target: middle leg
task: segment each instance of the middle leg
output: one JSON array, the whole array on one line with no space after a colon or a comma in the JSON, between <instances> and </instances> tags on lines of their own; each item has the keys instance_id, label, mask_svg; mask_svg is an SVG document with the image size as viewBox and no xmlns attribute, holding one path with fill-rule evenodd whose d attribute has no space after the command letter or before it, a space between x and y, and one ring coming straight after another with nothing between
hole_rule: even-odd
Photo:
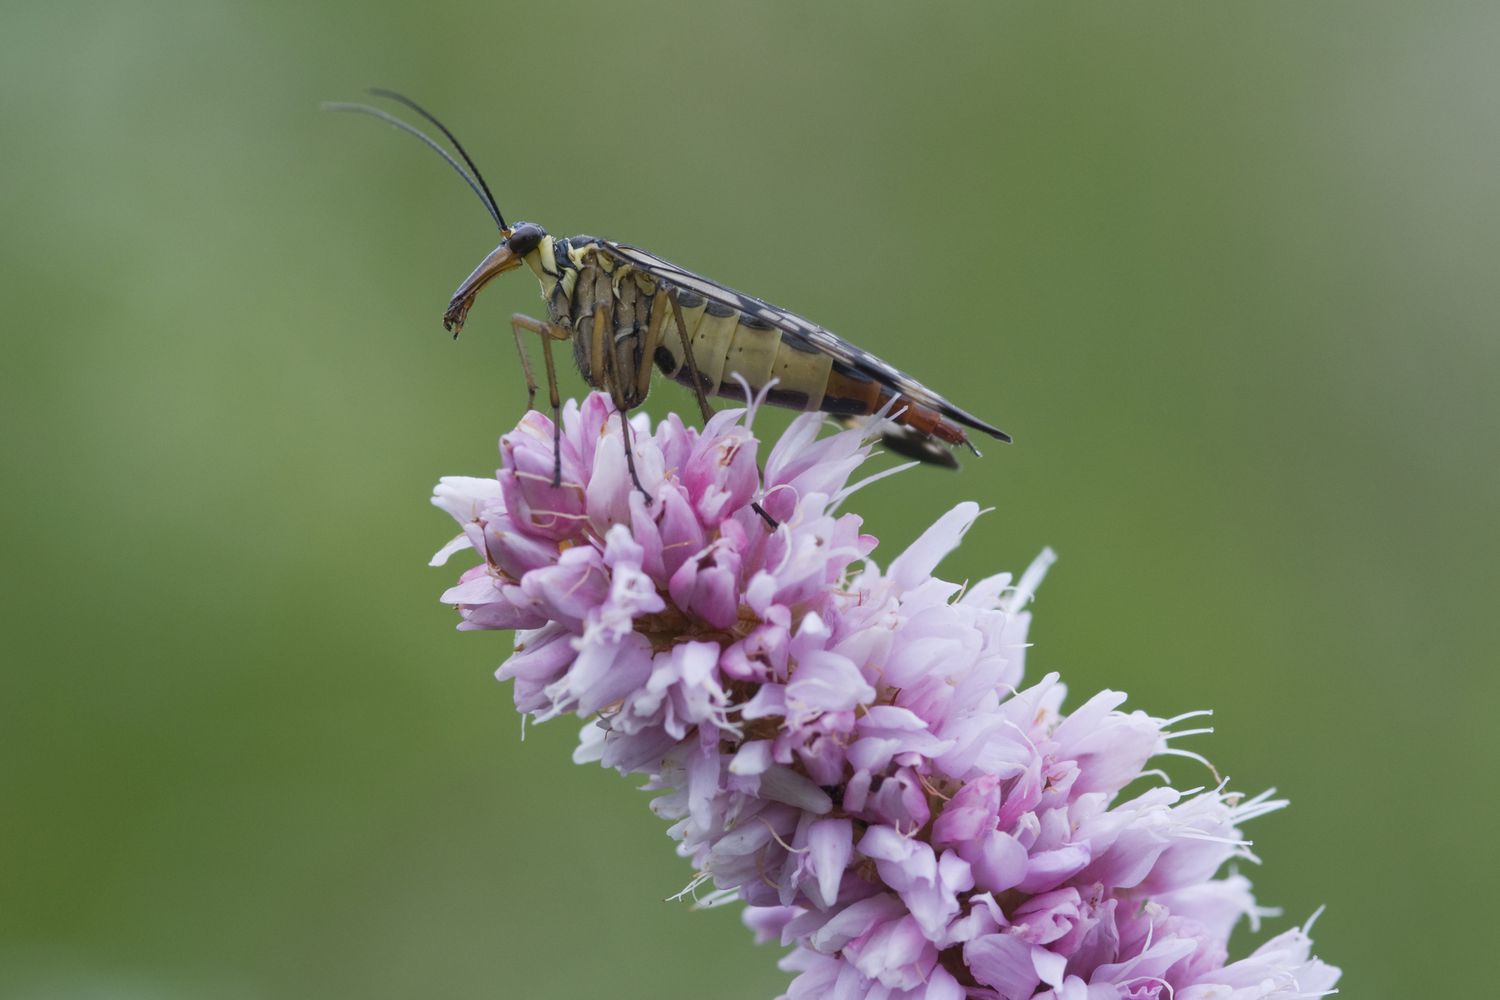
<instances>
[{"instance_id":1,"label":"middle leg","mask_svg":"<svg viewBox=\"0 0 1500 1000\"><path fill-rule=\"evenodd\" d=\"M628 470L633 484L645 499L647 505L651 505L652 497L641 483L636 469L630 423L627 414L629 408L624 381L634 373L621 373L613 336L608 324L609 317L607 307L603 304L596 306L593 321L592 342L593 348L592 369L603 376L603 380L614 404L621 423L623 444Z\"/></svg>"}]
</instances>

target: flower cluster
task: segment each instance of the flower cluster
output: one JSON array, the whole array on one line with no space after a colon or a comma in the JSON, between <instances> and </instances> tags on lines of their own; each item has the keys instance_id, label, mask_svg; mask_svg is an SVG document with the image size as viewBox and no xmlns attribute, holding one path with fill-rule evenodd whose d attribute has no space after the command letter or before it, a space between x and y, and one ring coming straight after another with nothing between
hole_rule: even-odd
<instances>
[{"instance_id":1,"label":"flower cluster","mask_svg":"<svg viewBox=\"0 0 1500 1000\"><path fill-rule=\"evenodd\" d=\"M782 966L797 974L786 997L960 1000L1315 997L1331 992L1339 971L1312 957L1306 930L1288 930L1240 961L1227 961L1227 938L1240 917L1259 922L1248 881L1225 863L1251 857L1238 824L1285 803L1212 788L1178 792L1146 765L1169 748L1177 721L1120 710L1124 695L1105 690L1068 714L1056 675L1022 687L1029 601L1053 557L1044 552L1017 581L1006 573L963 587L932 575L980 514L973 503L954 508L881 571L857 516L838 510L870 448L859 430L819 437L820 416L799 417L761 462L750 409L721 411L699 432L671 415L654 427L641 415L632 420L635 464L648 499L630 483L619 417L598 393L563 411L560 485L553 486L554 425L535 411L501 441L502 467L495 479L444 478L433 497L463 528L433 561L470 548L483 557L442 599L459 607L462 628L521 630L499 677L513 680L516 708L540 721L568 713L588 718L575 757L643 776L708 902L742 900L756 934L792 948Z\"/></svg>"}]
</instances>

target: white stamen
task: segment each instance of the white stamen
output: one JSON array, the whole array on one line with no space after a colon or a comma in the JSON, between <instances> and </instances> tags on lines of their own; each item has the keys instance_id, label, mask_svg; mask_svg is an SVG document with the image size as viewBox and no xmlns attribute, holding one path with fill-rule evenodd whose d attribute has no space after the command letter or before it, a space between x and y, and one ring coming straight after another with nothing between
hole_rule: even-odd
<instances>
[{"instance_id":1,"label":"white stamen","mask_svg":"<svg viewBox=\"0 0 1500 1000\"><path fill-rule=\"evenodd\" d=\"M701 899L696 899L691 908L695 910L707 910L738 902L740 898L739 890L731 888L717 889Z\"/></svg>"},{"instance_id":2,"label":"white stamen","mask_svg":"<svg viewBox=\"0 0 1500 1000\"><path fill-rule=\"evenodd\" d=\"M705 871L695 873L690 882L676 893L666 898L666 901L673 902L678 901L689 895L695 894L698 887L711 878L711 874Z\"/></svg>"},{"instance_id":3,"label":"white stamen","mask_svg":"<svg viewBox=\"0 0 1500 1000\"><path fill-rule=\"evenodd\" d=\"M1160 720L1159 726L1164 729L1182 721L1192 718L1212 716L1215 712L1211 709L1202 709L1186 712L1171 718Z\"/></svg>"},{"instance_id":4,"label":"white stamen","mask_svg":"<svg viewBox=\"0 0 1500 1000\"><path fill-rule=\"evenodd\" d=\"M1209 760L1201 754L1179 748L1167 747L1158 752L1162 755L1182 757L1193 760L1201 764L1213 774L1216 780L1220 778L1219 772Z\"/></svg>"}]
</instances>

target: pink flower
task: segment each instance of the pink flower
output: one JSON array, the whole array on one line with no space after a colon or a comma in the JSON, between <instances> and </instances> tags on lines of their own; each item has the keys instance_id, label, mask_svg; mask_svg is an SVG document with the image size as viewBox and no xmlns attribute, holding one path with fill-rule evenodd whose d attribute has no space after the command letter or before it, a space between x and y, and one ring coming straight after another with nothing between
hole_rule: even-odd
<instances>
[{"instance_id":1,"label":"pink flower","mask_svg":"<svg viewBox=\"0 0 1500 1000\"><path fill-rule=\"evenodd\" d=\"M838 510L870 446L858 430L819 438L820 415L798 417L761 463L750 409L719 412L701 432L677 420L632 419L635 464L652 503L631 487L620 427L607 398L596 394L563 410L560 486L553 486L553 425L535 412L501 440L502 467L494 480L444 478L433 498L463 529L433 562L470 548L482 558L442 598L458 607L462 629L519 629L515 650L497 674L513 681L516 706L539 721L570 713L588 718L575 758L642 775L682 854L692 860L709 903L740 899L756 935L792 948L782 967L797 974L786 997L1100 1000L1109 997L1206 1000L1320 996L1332 990L1339 971L1313 958L1305 932L1287 932L1238 962L1227 961L1228 935L1241 917L1260 918L1244 877L1218 874L1232 860L1254 861L1238 824L1286 803L1214 788L1185 793L1160 784L1123 796L1169 748L1174 722L1120 709L1125 696L1106 690L1068 714L1056 674L1022 688L1029 600L1054 557L1047 551L1017 580L1004 573L964 587L932 575L979 517L976 504L959 504L881 571L858 516Z\"/></svg>"}]
</instances>

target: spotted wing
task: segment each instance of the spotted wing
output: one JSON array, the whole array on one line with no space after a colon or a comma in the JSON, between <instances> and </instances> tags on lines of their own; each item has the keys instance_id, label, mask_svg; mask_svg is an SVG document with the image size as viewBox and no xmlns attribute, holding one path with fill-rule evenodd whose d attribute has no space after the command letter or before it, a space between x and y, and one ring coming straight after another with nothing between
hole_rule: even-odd
<instances>
[{"instance_id":1,"label":"spotted wing","mask_svg":"<svg viewBox=\"0 0 1500 1000\"><path fill-rule=\"evenodd\" d=\"M1011 440L1007 434L961 409L900 370L829 331L796 314L730 288L685 269L640 248L597 238L594 245L612 258L647 273L664 284L692 292L769 324L779 330L783 336L798 339L809 348L831 356L835 362L957 422L1005 441Z\"/></svg>"}]
</instances>

